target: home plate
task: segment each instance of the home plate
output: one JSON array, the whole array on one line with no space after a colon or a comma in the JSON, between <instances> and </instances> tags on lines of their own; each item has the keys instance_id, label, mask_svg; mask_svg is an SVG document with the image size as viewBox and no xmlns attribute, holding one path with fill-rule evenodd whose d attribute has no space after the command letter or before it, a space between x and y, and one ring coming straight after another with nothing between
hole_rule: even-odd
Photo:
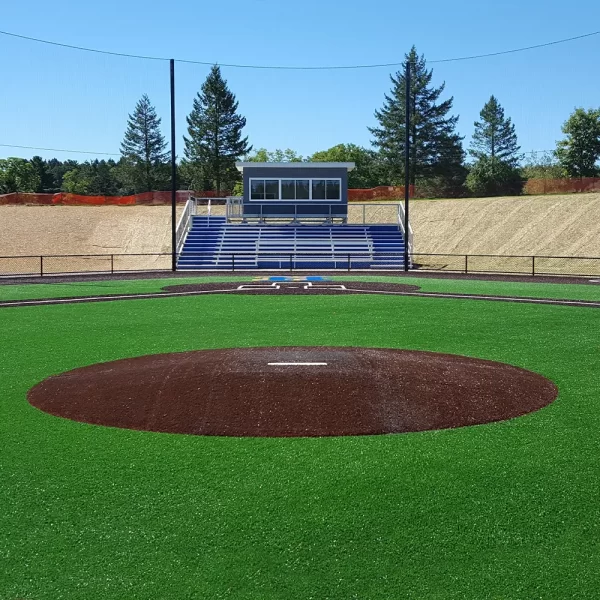
<instances>
[{"instance_id":1,"label":"home plate","mask_svg":"<svg viewBox=\"0 0 600 600\"><path fill-rule=\"evenodd\" d=\"M324 362L273 362L267 363L269 367L270 366L327 366L328 363Z\"/></svg>"}]
</instances>

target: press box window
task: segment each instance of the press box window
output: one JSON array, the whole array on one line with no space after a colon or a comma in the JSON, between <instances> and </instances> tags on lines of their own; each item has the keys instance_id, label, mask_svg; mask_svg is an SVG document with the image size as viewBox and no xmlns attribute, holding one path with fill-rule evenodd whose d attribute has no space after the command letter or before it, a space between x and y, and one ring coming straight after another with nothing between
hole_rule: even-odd
<instances>
[{"instance_id":1,"label":"press box window","mask_svg":"<svg viewBox=\"0 0 600 600\"><path fill-rule=\"evenodd\" d=\"M285 200L310 200L310 180L299 180L285 179L281 181L281 198Z\"/></svg>"},{"instance_id":2,"label":"press box window","mask_svg":"<svg viewBox=\"0 0 600 600\"><path fill-rule=\"evenodd\" d=\"M341 198L340 180L333 179L335 180L326 180L326 199L331 200L340 200Z\"/></svg>"},{"instance_id":3,"label":"press box window","mask_svg":"<svg viewBox=\"0 0 600 600\"><path fill-rule=\"evenodd\" d=\"M279 191L279 180L273 180L251 179L251 200L277 200L280 198Z\"/></svg>"},{"instance_id":4,"label":"press box window","mask_svg":"<svg viewBox=\"0 0 600 600\"><path fill-rule=\"evenodd\" d=\"M312 179L312 200L341 200L341 193L340 180L334 179L328 180L322 179L324 180Z\"/></svg>"},{"instance_id":5,"label":"press box window","mask_svg":"<svg viewBox=\"0 0 600 600\"><path fill-rule=\"evenodd\" d=\"M326 180L312 179L312 200L322 200L326 199Z\"/></svg>"},{"instance_id":6,"label":"press box window","mask_svg":"<svg viewBox=\"0 0 600 600\"><path fill-rule=\"evenodd\" d=\"M337 201L341 200L341 179L258 179L250 178L250 200L255 201L275 201L280 200L295 201L303 201L312 200L319 201L328 200Z\"/></svg>"}]
</instances>

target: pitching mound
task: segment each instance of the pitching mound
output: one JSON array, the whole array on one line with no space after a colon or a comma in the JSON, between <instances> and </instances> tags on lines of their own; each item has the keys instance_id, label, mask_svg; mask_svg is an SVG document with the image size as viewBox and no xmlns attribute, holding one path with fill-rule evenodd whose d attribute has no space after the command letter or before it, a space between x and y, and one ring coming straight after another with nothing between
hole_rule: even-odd
<instances>
[{"instance_id":1,"label":"pitching mound","mask_svg":"<svg viewBox=\"0 0 600 600\"><path fill-rule=\"evenodd\" d=\"M552 402L557 397L557 389L553 383L538 374L501 363L446 354L388 349L322 347L264 347L260 348L210 350L146 356L93 365L50 377L31 389L27 397L31 404L51 414L88 423L148 431L225 436L308 436L359 435L409 432L458 427L508 419L536 410Z\"/></svg>"}]
</instances>

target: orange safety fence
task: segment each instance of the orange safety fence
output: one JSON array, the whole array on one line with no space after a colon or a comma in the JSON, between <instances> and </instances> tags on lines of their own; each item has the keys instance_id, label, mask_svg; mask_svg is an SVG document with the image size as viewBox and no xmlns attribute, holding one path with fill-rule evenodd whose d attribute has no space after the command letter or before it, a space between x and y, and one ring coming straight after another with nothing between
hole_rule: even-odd
<instances>
[{"instance_id":1,"label":"orange safety fence","mask_svg":"<svg viewBox=\"0 0 600 600\"><path fill-rule=\"evenodd\" d=\"M388 199L392 198L397 199L404 198L404 186L380 186L375 188L365 189L348 189L348 202L356 202L375 201L381 199ZM414 186L410 185L409 188L409 193L410 197L414 197Z\"/></svg>"},{"instance_id":2,"label":"orange safety fence","mask_svg":"<svg viewBox=\"0 0 600 600\"><path fill-rule=\"evenodd\" d=\"M124 196L89 196L61 192L54 194L22 193L13 193L0 195L0 205L65 205L69 206L148 205L166 205L171 203L171 191L156 191ZM524 186L523 193L529 195L558 194L594 192L600 192L600 178L591 178L569 179L529 179ZM365 189L348 189L348 202L364 202L388 199L402 199L404 195L404 186L380 186L375 188ZM178 204L185 203L190 195L197 197L212 198L225 197L227 193L219 193L212 191L195 191L184 190L176 192L176 199ZM415 187L411 185L409 189L409 194L412 199L417 196Z\"/></svg>"},{"instance_id":3,"label":"orange safety fence","mask_svg":"<svg viewBox=\"0 0 600 600\"><path fill-rule=\"evenodd\" d=\"M25 193L15 193L0 195L0 205L57 205L78 206L137 205L165 205L171 203L171 191L159 191L157 192L149 192L126 196L91 196L65 193L47 194ZM176 203L185 203L190 195L206 196L205 192L194 193L186 190L176 192Z\"/></svg>"}]
</instances>

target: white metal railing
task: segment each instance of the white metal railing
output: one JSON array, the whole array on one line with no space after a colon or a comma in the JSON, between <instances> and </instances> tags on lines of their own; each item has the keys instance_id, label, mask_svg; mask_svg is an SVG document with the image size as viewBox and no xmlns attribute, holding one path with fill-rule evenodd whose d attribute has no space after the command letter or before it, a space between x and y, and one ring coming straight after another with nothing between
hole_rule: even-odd
<instances>
[{"instance_id":1,"label":"white metal railing","mask_svg":"<svg viewBox=\"0 0 600 600\"><path fill-rule=\"evenodd\" d=\"M339 207L341 203L327 204L318 204L320 208L327 207L327 212L304 213L302 210L311 205L306 202L293 204L286 201L282 201L278 204L263 204L255 203L258 208L258 212L246 213L244 210L243 199L240 197L228 197L227 202L227 220L243 218L246 221L257 221L260 223L266 223L267 219L277 222L288 221L295 223L308 220L313 221L319 221L332 222L336 219L346 222L347 218L346 214L336 214L331 207ZM279 210L282 205L294 211L287 213ZM273 207L272 211L269 210L272 205ZM301 210L297 210L300 206Z\"/></svg>"},{"instance_id":2,"label":"white metal railing","mask_svg":"<svg viewBox=\"0 0 600 600\"><path fill-rule=\"evenodd\" d=\"M408 235L406 235L404 223L405 217L405 212L403 203L398 203L398 227L402 234L404 239L408 246L408 252L412 255L413 247L413 232L412 227L409 220L408 227Z\"/></svg>"},{"instance_id":3,"label":"white metal railing","mask_svg":"<svg viewBox=\"0 0 600 600\"><path fill-rule=\"evenodd\" d=\"M278 224L282 221L290 221L294 222L322 220L326 222L331 222L335 219L341 219L349 224L358 225L368 225L391 224L398 226L401 214L403 225L404 206L400 203L392 203L376 202L360 203L352 202L347 205L347 215L336 215L332 209L333 206L339 206L338 203L330 205L327 214L302 214L298 207L306 208L306 203L300 204L287 204L294 209L290 214L268 213L268 205L260 205L260 210L252 214L244 214L243 198L239 196L229 196L226 201L226 218L229 223L233 219L246 219L252 221L256 220L260 222L270 219ZM409 243L412 243L412 228L409 228Z\"/></svg>"},{"instance_id":4,"label":"white metal railing","mask_svg":"<svg viewBox=\"0 0 600 600\"><path fill-rule=\"evenodd\" d=\"M226 217L227 221L233 218L243 218L243 197L239 196L231 196L226 198Z\"/></svg>"},{"instance_id":5,"label":"white metal railing","mask_svg":"<svg viewBox=\"0 0 600 600\"><path fill-rule=\"evenodd\" d=\"M176 253L179 254L183 246L186 236L192 225L192 218L196 213L196 199L190 195L184 207L184 209L176 228Z\"/></svg>"}]
</instances>

